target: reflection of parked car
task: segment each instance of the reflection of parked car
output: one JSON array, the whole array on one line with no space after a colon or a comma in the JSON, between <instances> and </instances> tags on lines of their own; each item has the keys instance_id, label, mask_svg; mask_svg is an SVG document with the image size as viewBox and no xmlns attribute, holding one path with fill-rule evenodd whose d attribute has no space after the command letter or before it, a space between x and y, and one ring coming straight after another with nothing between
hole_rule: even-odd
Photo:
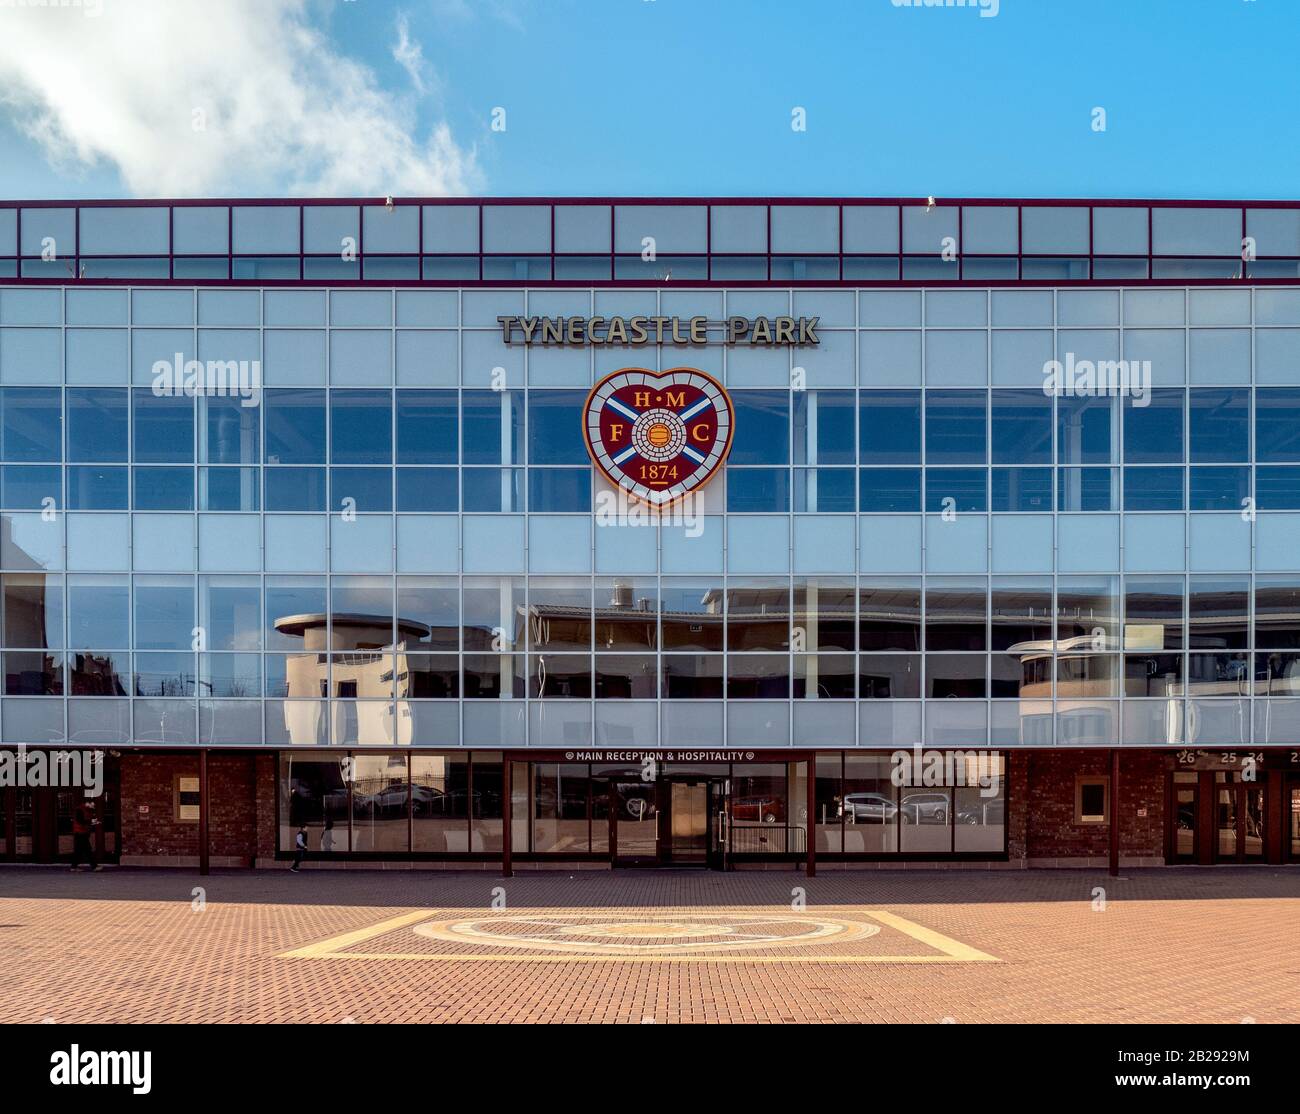
<instances>
[{"instance_id":1,"label":"reflection of parked car","mask_svg":"<svg viewBox=\"0 0 1300 1114\"><path fill-rule=\"evenodd\" d=\"M408 799L413 799L416 812L425 813L436 810L444 795L441 791L430 787L403 783L395 783L384 787L371 795L363 795L354 792L354 809L374 808L380 811L406 813Z\"/></svg>"},{"instance_id":2,"label":"reflection of parked car","mask_svg":"<svg viewBox=\"0 0 1300 1114\"><path fill-rule=\"evenodd\" d=\"M1005 824L1005 802L1001 797L986 800L982 799L959 810L956 814L956 823L966 825L1001 826Z\"/></svg>"},{"instance_id":3,"label":"reflection of parked car","mask_svg":"<svg viewBox=\"0 0 1300 1114\"><path fill-rule=\"evenodd\" d=\"M889 798L882 794L870 792L845 794L842 810L844 816L849 823L869 821L880 821L892 819L898 811L896 804Z\"/></svg>"},{"instance_id":4,"label":"reflection of parked car","mask_svg":"<svg viewBox=\"0 0 1300 1114\"><path fill-rule=\"evenodd\" d=\"M734 821L760 821L764 823L774 823L785 818L785 802L778 798L763 796L738 797L732 802L731 815Z\"/></svg>"},{"instance_id":5,"label":"reflection of parked car","mask_svg":"<svg viewBox=\"0 0 1300 1114\"><path fill-rule=\"evenodd\" d=\"M943 793L914 793L903 797L900 808L903 822L920 824L929 823L941 824L946 822L948 817L949 801L948 795Z\"/></svg>"}]
</instances>

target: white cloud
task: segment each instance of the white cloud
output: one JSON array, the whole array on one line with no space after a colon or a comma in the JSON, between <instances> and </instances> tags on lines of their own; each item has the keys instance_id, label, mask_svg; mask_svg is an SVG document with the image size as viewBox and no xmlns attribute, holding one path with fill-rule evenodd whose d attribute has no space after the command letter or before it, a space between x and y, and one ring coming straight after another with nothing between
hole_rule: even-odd
<instances>
[{"instance_id":1,"label":"white cloud","mask_svg":"<svg viewBox=\"0 0 1300 1114\"><path fill-rule=\"evenodd\" d=\"M409 26L406 16L398 16L397 25L398 40L392 47L392 56L406 72L418 93L424 94L428 89L430 70L423 56L421 43L412 41L409 34Z\"/></svg>"},{"instance_id":2,"label":"white cloud","mask_svg":"<svg viewBox=\"0 0 1300 1114\"><path fill-rule=\"evenodd\" d=\"M97 18L75 8L16 8L0 11L0 104L17 127L40 143L53 164L73 170L105 162L116 166L131 193L147 196L235 195L288 193L309 195L464 194L482 189L474 150L458 144L444 121L417 138L414 105L380 87L370 69L340 54L311 20L306 0L133 0L129 5L108 0ZM408 56L429 75L419 46L408 41Z\"/></svg>"}]
</instances>

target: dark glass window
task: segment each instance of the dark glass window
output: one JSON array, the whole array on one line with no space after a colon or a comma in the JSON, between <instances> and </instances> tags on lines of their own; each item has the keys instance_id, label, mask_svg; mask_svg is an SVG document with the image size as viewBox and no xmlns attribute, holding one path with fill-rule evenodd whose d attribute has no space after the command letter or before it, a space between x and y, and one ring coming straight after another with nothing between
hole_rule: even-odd
<instances>
[{"instance_id":1,"label":"dark glass window","mask_svg":"<svg viewBox=\"0 0 1300 1114\"><path fill-rule=\"evenodd\" d=\"M177 463L194 462L194 398L183 395L155 395L150 388L137 388L132 391L134 460L138 463Z\"/></svg>"},{"instance_id":2,"label":"dark glass window","mask_svg":"<svg viewBox=\"0 0 1300 1114\"><path fill-rule=\"evenodd\" d=\"M533 464L570 464L585 463L588 459L582 432L584 428L583 407L586 397L586 391L532 390L528 392L528 463Z\"/></svg>"},{"instance_id":3,"label":"dark glass window","mask_svg":"<svg viewBox=\"0 0 1300 1114\"><path fill-rule=\"evenodd\" d=\"M264 391L266 458L267 464L313 464L325 462L326 435L325 391L316 389L274 389Z\"/></svg>"},{"instance_id":4,"label":"dark glass window","mask_svg":"<svg viewBox=\"0 0 1300 1114\"><path fill-rule=\"evenodd\" d=\"M1063 511L1114 511L1120 509L1117 487L1117 469L1101 467L1058 468L1057 509Z\"/></svg>"},{"instance_id":5,"label":"dark glass window","mask_svg":"<svg viewBox=\"0 0 1300 1114\"><path fill-rule=\"evenodd\" d=\"M1244 388L1193 388L1189 392L1189 457L1193 463L1234 463L1249 461L1250 405L1250 391Z\"/></svg>"},{"instance_id":6,"label":"dark glass window","mask_svg":"<svg viewBox=\"0 0 1300 1114\"><path fill-rule=\"evenodd\" d=\"M796 464L854 464L856 460L856 395L850 390L796 391L793 396L794 412L794 458Z\"/></svg>"},{"instance_id":7,"label":"dark glass window","mask_svg":"<svg viewBox=\"0 0 1300 1114\"><path fill-rule=\"evenodd\" d=\"M795 471L794 510L800 512L810 511L831 512L851 512L855 509L857 474L853 468L802 468Z\"/></svg>"},{"instance_id":8,"label":"dark glass window","mask_svg":"<svg viewBox=\"0 0 1300 1114\"><path fill-rule=\"evenodd\" d=\"M1181 463L1183 458L1184 391L1176 389L1153 389L1142 399L1128 398L1124 399L1124 450L1126 463Z\"/></svg>"},{"instance_id":9,"label":"dark glass window","mask_svg":"<svg viewBox=\"0 0 1300 1114\"><path fill-rule=\"evenodd\" d=\"M466 468L461 471L462 496L463 510L467 512L518 512L524 509L523 485L525 468Z\"/></svg>"},{"instance_id":10,"label":"dark glass window","mask_svg":"<svg viewBox=\"0 0 1300 1114\"><path fill-rule=\"evenodd\" d=\"M397 472L397 509L401 512L455 512L458 508L458 493L457 474L455 469L442 467L398 467Z\"/></svg>"},{"instance_id":11,"label":"dark glass window","mask_svg":"<svg viewBox=\"0 0 1300 1114\"><path fill-rule=\"evenodd\" d=\"M1124 509L1128 511L1159 510L1182 510L1184 506L1183 489L1184 468L1180 467L1126 467L1123 471L1124 493Z\"/></svg>"},{"instance_id":12,"label":"dark glass window","mask_svg":"<svg viewBox=\"0 0 1300 1114\"><path fill-rule=\"evenodd\" d=\"M984 464L987 458L986 393L981 390L932 390L927 392L925 403L925 456L927 464Z\"/></svg>"},{"instance_id":13,"label":"dark glass window","mask_svg":"<svg viewBox=\"0 0 1300 1114\"><path fill-rule=\"evenodd\" d=\"M6 509L20 509L43 510L49 505L57 509L63 506L61 468L57 465L35 466L5 465L2 470L2 480L0 484L0 501ZM53 504L46 504L45 499L53 499Z\"/></svg>"},{"instance_id":14,"label":"dark glass window","mask_svg":"<svg viewBox=\"0 0 1300 1114\"><path fill-rule=\"evenodd\" d=\"M215 464L255 464L260 462L260 406L244 406L238 397L213 397L203 397L200 404L202 409L200 458L203 462Z\"/></svg>"},{"instance_id":15,"label":"dark glass window","mask_svg":"<svg viewBox=\"0 0 1300 1114\"><path fill-rule=\"evenodd\" d=\"M994 468L992 472L991 495L991 509L995 512L1051 511L1052 507L1052 468Z\"/></svg>"},{"instance_id":16,"label":"dark glass window","mask_svg":"<svg viewBox=\"0 0 1300 1114\"><path fill-rule=\"evenodd\" d=\"M199 469L199 509L215 511L256 511L260 509L260 468L212 467Z\"/></svg>"},{"instance_id":17,"label":"dark glass window","mask_svg":"<svg viewBox=\"0 0 1300 1114\"><path fill-rule=\"evenodd\" d=\"M553 468L529 468L528 473L529 490L528 505L532 512L586 512L591 510L591 474L589 469Z\"/></svg>"},{"instance_id":18,"label":"dark glass window","mask_svg":"<svg viewBox=\"0 0 1300 1114\"><path fill-rule=\"evenodd\" d=\"M921 593L919 580L908 578L863 578L858 583L858 604L859 648L863 651L915 651L920 649Z\"/></svg>"},{"instance_id":19,"label":"dark glass window","mask_svg":"<svg viewBox=\"0 0 1300 1114\"><path fill-rule=\"evenodd\" d=\"M1241 510L1244 500L1250 496L1250 467L1194 467L1189 468L1189 510Z\"/></svg>"},{"instance_id":20,"label":"dark glass window","mask_svg":"<svg viewBox=\"0 0 1300 1114\"><path fill-rule=\"evenodd\" d=\"M1243 650L1249 646L1248 632L1249 626L1250 586L1249 577L1215 576L1191 576L1189 587L1188 618L1188 648L1193 651Z\"/></svg>"},{"instance_id":21,"label":"dark glass window","mask_svg":"<svg viewBox=\"0 0 1300 1114\"><path fill-rule=\"evenodd\" d=\"M67 497L69 510L118 510L127 509L129 505L129 470L125 466L109 467L85 465L79 466L74 465L67 468Z\"/></svg>"},{"instance_id":22,"label":"dark glass window","mask_svg":"<svg viewBox=\"0 0 1300 1114\"><path fill-rule=\"evenodd\" d=\"M267 467L265 471L265 503L267 511L299 511L322 512L326 507L326 470L322 468L309 468Z\"/></svg>"},{"instance_id":23,"label":"dark glass window","mask_svg":"<svg viewBox=\"0 0 1300 1114\"><path fill-rule=\"evenodd\" d=\"M445 390L397 390L396 395L397 463L402 464L455 464L458 457L458 417L456 392Z\"/></svg>"},{"instance_id":24,"label":"dark glass window","mask_svg":"<svg viewBox=\"0 0 1300 1114\"><path fill-rule=\"evenodd\" d=\"M330 394L331 462L337 464L387 464L392 462L392 393L386 390L334 389Z\"/></svg>"},{"instance_id":25,"label":"dark glass window","mask_svg":"<svg viewBox=\"0 0 1300 1114\"><path fill-rule=\"evenodd\" d=\"M984 698L987 694L987 657L982 654L925 654L925 691L928 698L962 698L973 699Z\"/></svg>"},{"instance_id":26,"label":"dark glass window","mask_svg":"<svg viewBox=\"0 0 1300 1114\"><path fill-rule=\"evenodd\" d=\"M138 467L132 469L134 508L138 510L156 511L167 510L192 510L194 503L194 469L190 467Z\"/></svg>"},{"instance_id":27,"label":"dark glass window","mask_svg":"<svg viewBox=\"0 0 1300 1114\"><path fill-rule=\"evenodd\" d=\"M730 464L750 464L771 465L789 463L789 432L790 392L783 390L746 390L734 390L731 395L735 414L735 430L729 460Z\"/></svg>"},{"instance_id":28,"label":"dark glass window","mask_svg":"<svg viewBox=\"0 0 1300 1114\"><path fill-rule=\"evenodd\" d=\"M860 397L860 422L859 437L860 463L865 464L914 464L920 462L921 436L921 392L914 390L864 390Z\"/></svg>"},{"instance_id":29,"label":"dark glass window","mask_svg":"<svg viewBox=\"0 0 1300 1114\"><path fill-rule=\"evenodd\" d=\"M668 699L721 699L723 695L723 668L724 656L720 654L664 654L659 661L662 674L662 695Z\"/></svg>"},{"instance_id":30,"label":"dark glass window","mask_svg":"<svg viewBox=\"0 0 1300 1114\"><path fill-rule=\"evenodd\" d=\"M1256 459L1260 462L1300 462L1300 387L1257 388L1255 396Z\"/></svg>"},{"instance_id":31,"label":"dark glass window","mask_svg":"<svg viewBox=\"0 0 1300 1114\"><path fill-rule=\"evenodd\" d=\"M1009 390L999 389L992 392L991 421L992 459L994 463L1019 464L1050 464L1052 460L1052 398L1040 390Z\"/></svg>"},{"instance_id":32,"label":"dark glass window","mask_svg":"<svg viewBox=\"0 0 1300 1114\"><path fill-rule=\"evenodd\" d=\"M346 467L330 468L331 496L331 510L336 512L352 510L359 513L392 512L393 470L386 468Z\"/></svg>"},{"instance_id":33,"label":"dark glass window","mask_svg":"<svg viewBox=\"0 0 1300 1114\"><path fill-rule=\"evenodd\" d=\"M986 583L983 579L937 577L927 581L925 603L925 649L932 651L984 651L986 647L986 624L989 602Z\"/></svg>"},{"instance_id":34,"label":"dark glass window","mask_svg":"<svg viewBox=\"0 0 1300 1114\"><path fill-rule=\"evenodd\" d=\"M987 510L987 471L982 468L932 468L926 468L926 511L934 513L947 512L983 512Z\"/></svg>"},{"instance_id":35,"label":"dark glass window","mask_svg":"<svg viewBox=\"0 0 1300 1114\"><path fill-rule=\"evenodd\" d=\"M858 661L859 678L858 689L860 699L919 699L921 695L921 668L922 656L918 654L874 654L859 654Z\"/></svg>"},{"instance_id":36,"label":"dark glass window","mask_svg":"<svg viewBox=\"0 0 1300 1114\"><path fill-rule=\"evenodd\" d=\"M1300 578L1293 576L1259 576L1255 581L1255 646L1267 649L1300 649Z\"/></svg>"},{"instance_id":37,"label":"dark glass window","mask_svg":"<svg viewBox=\"0 0 1300 1114\"><path fill-rule=\"evenodd\" d=\"M1052 606L1052 583L1050 578L1017 577L1013 578L994 578L991 589L991 649L997 653L1019 648L1023 657L1035 652L1051 652Z\"/></svg>"},{"instance_id":38,"label":"dark glass window","mask_svg":"<svg viewBox=\"0 0 1300 1114\"><path fill-rule=\"evenodd\" d=\"M1062 396L1057 398L1057 461L1061 464L1107 464L1117 462L1116 443L1115 400L1110 397L1090 397Z\"/></svg>"},{"instance_id":39,"label":"dark glass window","mask_svg":"<svg viewBox=\"0 0 1300 1114\"><path fill-rule=\"evenodd\" d=\"M1125 583L1124 649L1138 652L1182 649L1184 645L1184 582L1182 577L1127 577Z\"/></svg>"},{"instance_id":40,"label":"dark glass window","mask_svg":"<svg viewBox=\"0 0 1300 1114\"><path fill-rule=\"evenodd\" d=\"M128 458L129 400L127 388L69 388L67 392L67 446L68 460L82 462L125 462Z\"/></svg>"},{"instance_id":41,"label":"dark glass window","mask_svg":"<svg viewBox=\"0 0 1300 1114\"><path fill-rule=\"evenodd\" d=\"M864 512L915 512L921 509L921 470L917 468L861 468L860 473L860 509Z\"/></svg>"},{"instance_id":42,"label":"dark glass window","mask_svg":"<svg viewBox=\"0 0 1300 1114\"><path fill-rule=\"evenodd\" d=\"M0 444L5 462L52 462L61 460L62 440L62 420L61 391L57 388L6 387L0 390Z\"/></svg>"},{"instance_id":43,"label":"dark glass window","mask_svg":"<svg viewBox=\"0 0 1300 1114\"><path fill-rule=\"evenodd\" d=\"M68 636L70 649L115 649L129 647L130 607L129 588L125 577L101 576L70 576L68 583Z\"/></svg>"},{"instance_id":44,"label":"dark glass window","mask_svg":"<svg viewBox=\"0 0 1300 1114\"><path fill-rule=\"evenodd\" d=\"M467 390L462 393L462 418L463 462L467 464L507 464L522 463L524 420L524 403L522 391Z\"/></svg>"},{"instance_id":45,"label":"dark glass window","mask_svg":"<svg viewBox=\"0 0 1300 1114\"><path fill-rule=\"evenodd\" d=\"M789 510L789 470L784 468L734 468L727 471L727 508L729 512L783 512Z\"/></svg>"},{"instance_id":46,"label":"dark glass window","mask_svg":"<svg viewBox=\"0 0 1300 1114\"><path fill-rule=\"evenodd\" d=\"M1300 509L1300 468L1287 466L1261 466L1256 469L1256 495L1258 508L1265 510L1289 510Z\"/></svg>"}]
</instances>

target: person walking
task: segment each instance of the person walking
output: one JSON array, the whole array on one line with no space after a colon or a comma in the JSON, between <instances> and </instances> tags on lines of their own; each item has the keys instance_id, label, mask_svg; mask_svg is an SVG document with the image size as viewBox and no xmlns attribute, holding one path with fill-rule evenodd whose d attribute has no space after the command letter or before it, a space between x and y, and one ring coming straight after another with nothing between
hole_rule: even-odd
<instances>
[{"instance_id":1,"label":"person walking","mask_svg":"<svg viewBox=\"0 0 1300 1114\"><path fill-rule=\"evenodd\" d=\"M307 849L307 830L305 824L299 828L295 838L295 856L292 864L290 870L294 872L299 872L301 864L305 856Z\"/></svg>"},{"instance_id":2,"label":"person walking","mask_svg":"<svg viewBox=\"0 0 1300 1114\"><path fill-rule=\"evenodd\" d=\"M74 809L73 818L73 851L70 871L77 871L83 858L87 863L91 872L101 870L95 859L92 836L98 824L93 804L89 802L83 802Z\"/></svg>"}]
</instances>

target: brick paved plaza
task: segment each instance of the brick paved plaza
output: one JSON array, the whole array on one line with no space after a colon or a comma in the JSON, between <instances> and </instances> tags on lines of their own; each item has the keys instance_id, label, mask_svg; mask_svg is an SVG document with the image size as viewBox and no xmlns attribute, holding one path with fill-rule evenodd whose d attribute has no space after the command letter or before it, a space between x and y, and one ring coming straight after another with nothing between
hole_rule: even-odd
<instances>
[{"instance_id":1,"label":"brick paved plaza","mask_svg":"<svg viewBox=\"0 0 1300 1114\"><path fill-rule=\"evenodd\" d=\"M796 873L546 872L505 880L483 873L337 871L240 873L110 870L92 875L39 867L0 870L1 1022L355 1022L548 1021L659 1023L711 1021L1020 1022L1300 1022L1300 958L1295 945L1300 916L1300 871L1270 868L1132 870L1116 881L1091 871L984 872L934 871L837 873L809 880ZM1105 887L1105 909L1094 908L1097 886Z\"/></svg>"}]
</instances>

